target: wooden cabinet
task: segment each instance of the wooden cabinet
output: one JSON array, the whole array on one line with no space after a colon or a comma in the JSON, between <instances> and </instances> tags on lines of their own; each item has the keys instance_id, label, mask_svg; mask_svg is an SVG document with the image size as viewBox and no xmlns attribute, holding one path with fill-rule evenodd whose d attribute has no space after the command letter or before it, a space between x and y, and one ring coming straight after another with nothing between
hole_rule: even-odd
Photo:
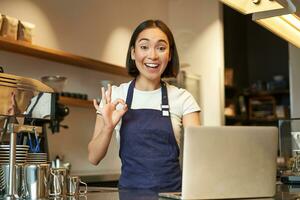
<instances>
[{"instance_id":1,"label":"wooden cabinet","mask_svg":"<svg viewBox=\"0 0 300 200\"><path fill-rule=\"evenodd\" d=\"M290 99L288 90L274 91L245 92L240 91L234 88L227 88L225 92L226 100L226 106L225 110L233 110L225 112L225 121L226 125L277 125L279 119L284 119L290 117Z\"/></svg>"},{"instance_id":2,"label":"wooden cabinet","mask_svg":"<svg viewBox=\"0 0 300 200\"><path fill-rule=\"evenodd\" d=\"M276 117L276 101L274 96L268 95L266 96L258 96L250 97L248 102L249 112L249 118L250 120L261 119L275 119Z\"/></svg>"}]
</instances>

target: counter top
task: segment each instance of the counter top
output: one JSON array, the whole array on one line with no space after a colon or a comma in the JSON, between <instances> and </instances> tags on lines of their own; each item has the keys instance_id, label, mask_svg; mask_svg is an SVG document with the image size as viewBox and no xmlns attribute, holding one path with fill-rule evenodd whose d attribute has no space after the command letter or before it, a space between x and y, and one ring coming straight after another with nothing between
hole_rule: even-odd
<instances>
[{"instance_id":1,"label":"counter top","mask_svg":"<svg viewBox=\"0 0 300 200\"><path fill-rule=\"evenodd\" d=\"M90 187L86 196L81 196L77 198L73 197L68 197L65 199L70 200L167 200L167 198L159 197L157 193L158 192L147 190L119 190L116 188L102 188ZM300 198L300 185L296 186L296 185L291 186L279 184L275 187L277 187L277 193L275 197L271 198L263 198L261 199L268 200L296 200ZM56 198L52 198L58 200L63 200L58 198Z\"/></svg>"},{"instance_id":2,"label":"counter top","mask_svg":"<svg viewBox=\"0 0 300 200\"><path fill-rule=\"evenodd\" d=\"M103 170L100 172L82 171L76 170L78 171L73 171L72 170L71 175L80 176L80 177L83 182L90 183L112 181L118 181L121 173L120 170Z\"/></svg>"},{"instance_id":3,"label":"counter top","mask_svg":"<svg viewBox=\"0 0 300 200\"><path fill-rule=\"evenodd\" d=\"M80 175L82 181L83 181L87 183L99 182L112 181L117 181L119 180L120 174L116 173L112 173L110 174L106 174L90 175Z\"/></svg>"}]
</instances>

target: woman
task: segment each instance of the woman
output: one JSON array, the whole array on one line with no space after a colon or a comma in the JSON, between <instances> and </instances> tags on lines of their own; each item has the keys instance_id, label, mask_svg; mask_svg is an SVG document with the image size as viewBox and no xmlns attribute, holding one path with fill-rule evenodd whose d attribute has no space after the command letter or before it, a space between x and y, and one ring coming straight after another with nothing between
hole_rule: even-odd
<instances>
[{"instance_id":1,"label":"woman","mask_svg":"<svg viewBox=\"0 0 300 200\"><path fill-rule=\"evenodd\" d=\"M106 153L114 130L116 130L117 138L120 143L120 150L119 154L122 162L122 170L119 182L119 187L130 189L136 188L143 189L152 189L160 191L180 191L181 187L181 172L179 164L179 147L180 133L182 126L195 125L199 125L200 121L199 116L200 109L193 97L187 91L165 83L160 79L163 77L176 77L179 67L179 61L175 43L172 33L164 23L158 20L148 20L141 23L135 30L131 38L127 55L126 64L128 72L135 79L127 83L122 84L118 87L114 86L108 86L107 92L102 87L102 100L99 106L94 99L94 105L98 113L93 137L88 146L89 156L89 161L96 165L103 159Z\"/></svg>"}]
</instances>

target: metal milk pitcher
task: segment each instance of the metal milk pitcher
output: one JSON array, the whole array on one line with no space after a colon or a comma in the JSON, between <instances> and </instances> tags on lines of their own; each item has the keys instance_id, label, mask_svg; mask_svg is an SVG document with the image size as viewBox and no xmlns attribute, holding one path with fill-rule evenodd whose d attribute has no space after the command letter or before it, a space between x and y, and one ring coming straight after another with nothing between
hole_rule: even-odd
<instances>
[{"instance_id":1,"label":"metal milk pitcher","mask_svg":"<svg viewBox=\"0 0 300 200\"><path fill-rule=\"evenodd\" d=\"M28 199L34 199L47 198L48 196L47 185L49 174L50 165L48 164L28 164L24 166L24 179L25 193L23 196Z\"/></svg>"},{"instance_id":2,"label":"metal milk pitcher","mask_svg":"<svg viewBox=\"0 0 300 200\"><path fill-rule=\"evenodd\" d=\"M72 196L85 195L87 192L87 184L85 182L81 181L80 177L78 176L68 176L67 179L67 194L68 196ZM80 190L80 183L84 185L85 187L85 189L84 190Z\"/></svg>"},{"instance_id":3,"label":"metal milk pitcher","mask_svg":"<svg viewBox=\"0 0 300 200\"><path fill-rule=\"evenodd\" d=\"M48 184L48 194L51 196L66 196L67 187L66 189L67 183L67 169L65 168L51 168L50 170L50 174Z\"/></svg>"},{"instance_id":4,"label":"metal milk pitcher","mask_svg":"<svg viewBox=\"0 0 300 200\"><path fill-rule=\"evenodd\" d=\"M10 183L9 174L9 164L0 164L0 199L1 199L7 196L9 192L9 181ZM15 185L15 194L19 197L21 197L23 192L23 165L21 164L16 164L15 167L16 178Z\"/></svg>"}]
</instances>

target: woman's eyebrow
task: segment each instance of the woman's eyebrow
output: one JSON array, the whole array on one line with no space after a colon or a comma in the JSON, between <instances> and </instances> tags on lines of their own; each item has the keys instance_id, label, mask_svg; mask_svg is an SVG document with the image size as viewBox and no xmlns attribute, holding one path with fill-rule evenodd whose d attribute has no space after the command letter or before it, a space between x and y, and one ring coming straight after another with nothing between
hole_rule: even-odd
<instances>
[{"instance_id":1,"label":"woman's eyebrow","mask_svg":"<svg viewBox=\"0 0 300 200\"><path fill-rule=\"evenodd\" d=\"M137 41L138 43L145 40L146 41L150 41L150 39L146 38L142 38ZM159 39L161 40L158 40L158 42L162 42L167 44L169 43L165 40L163 39Z\"/></svg>"},{"instance_id":2,"label":"woman's eyebrow","mask_svg":"<svg viewBox=\"0 0 300 200\"><path fill-rule=\"evenodd\" d=\"M169 43L165 40L163 39L161 39L157 41L160 43L161 42L167 44Z\"/></svg>"},{"instance_id":3,"label":"woman's eyebrow","mask_svg":"<svg viewBox=\"0 0 300 200\"><path fill-rule=\"evenodd\" d=\"M144 40L146 41L150 41L150 40L146 38L142 38L137 41L138 43Z\"/></svg>"}]
</instances>

